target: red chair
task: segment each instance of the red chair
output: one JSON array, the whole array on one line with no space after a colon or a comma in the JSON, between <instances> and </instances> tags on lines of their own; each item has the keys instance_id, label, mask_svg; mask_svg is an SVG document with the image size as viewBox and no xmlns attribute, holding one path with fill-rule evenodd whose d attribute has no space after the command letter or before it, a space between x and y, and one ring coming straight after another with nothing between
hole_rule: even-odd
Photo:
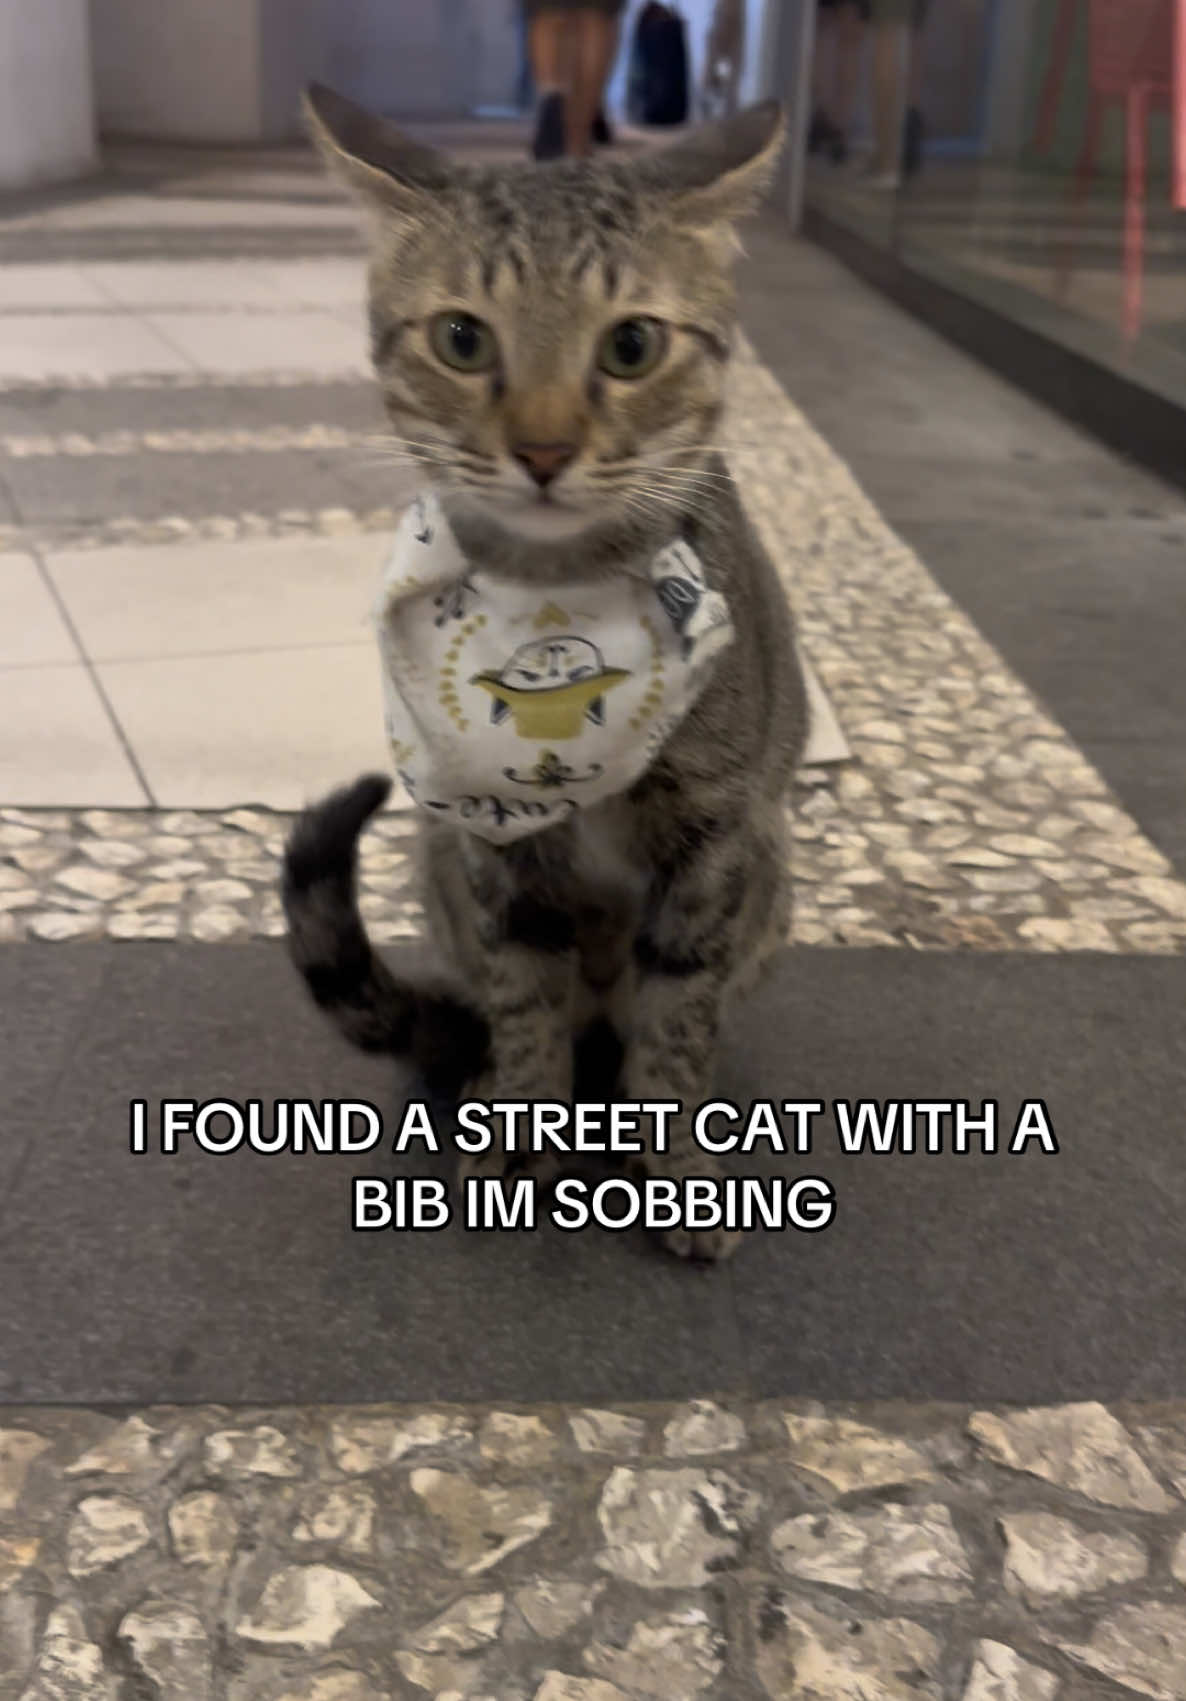
<instances>
[{"instance_id":1,"label":"red chair","mask_svg":"<svg viewBox=\"0 0 1186 1701\"><path fill-rule=\"evenodd\" d=\"M1174 205L1180 213L1186 213L1186 0L1176 0L1174 7Z\"/></svg>"},{"instance_id":2,"label":"red chair","mask_svg":"<svg viewBox=\"0 0 1186 1701\"><path fill-rule=\"evenodd\" d=\"M1182 144L1186 139L1186 85L1175 73L1176 50L1186 54L1174 31L1186 29L1174 16L1186 13L1185 0L1087 0L1089 101L1082 145L1075 173L1071 233L1073 239L1079 209L1095 171L1103 119L1109 104L1123 102L1126 116L1123 328L1126 339L1134 339L1141 328L1143 301L1144 204L1147 169L1148 117L1155 108L1170 109L1174 114L1175 138L1174 204L1186 205L1186 170ZM1039 147L1049 145L1073 35L1078 0L1060 0L1050 61L1043 84L1034 141ZM1059 264L1059 289L1064 294L1070 279L1072 242L1068 239Z\"/></svg>"}]
</instances>

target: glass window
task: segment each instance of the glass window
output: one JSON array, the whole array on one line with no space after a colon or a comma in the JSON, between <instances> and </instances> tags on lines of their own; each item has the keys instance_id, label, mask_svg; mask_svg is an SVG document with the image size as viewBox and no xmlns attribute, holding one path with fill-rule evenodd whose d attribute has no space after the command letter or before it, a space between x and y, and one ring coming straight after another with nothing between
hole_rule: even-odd
<instances>
[{"instance_id":1,"label":"glass window","mask_svg":"<svg viewBox=\"0 0 1186 1701\"><path fill-rule=\"evenodd\" d=\"M807 204L930 275L1182 402L1186 402L1186 211L1175 203L1172 113L1186 110L1186 88L1175 70L1175 13L1181 10L1183 52L1186 56L1186 0L866 0L828 0L818 8Z\"/></svg>"}]
</instances>

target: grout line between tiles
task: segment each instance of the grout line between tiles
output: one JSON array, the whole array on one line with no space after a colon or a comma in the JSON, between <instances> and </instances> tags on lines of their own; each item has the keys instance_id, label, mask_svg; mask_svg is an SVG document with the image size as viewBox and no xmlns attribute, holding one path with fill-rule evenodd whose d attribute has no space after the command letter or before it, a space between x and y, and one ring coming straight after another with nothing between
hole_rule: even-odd
<instances>
[{"instance_id":1,"label":"grout line between tiles","mask_svg":"<svg viewBox=\"0 0 1186 1701\"><path fill-rule=\"evenodd\" d=\"M29 543L29 550L35 561L44 586L51 597L78 653L81 662L87 672L135 778L151 808L160 807L145 773L117 714L96 667L84 645L80 633L54 580L42 551L35 543Z\"/></svg>"}]
</instances>

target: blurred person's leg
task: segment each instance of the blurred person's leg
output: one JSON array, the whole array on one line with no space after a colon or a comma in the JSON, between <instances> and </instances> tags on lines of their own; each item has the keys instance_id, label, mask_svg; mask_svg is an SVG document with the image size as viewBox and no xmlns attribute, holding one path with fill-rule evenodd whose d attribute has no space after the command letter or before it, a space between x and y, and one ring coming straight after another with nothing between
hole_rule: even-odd
<instances>
[{"instance_id":1,"label":"blurred person's leg","mask_svg":"<svg viewBox=\"0 0 1186 1701\"><path fill-rule=\"evenodd\" d=\"M853 124L863 45L870 15L868 1L852 0L852 3L842 3L837 9L837 37L830 108L830 117L846 143Z\"/></svg>"},{"instance_id":2,"label":"blurred person's leg","mask_svg":"<svg viewBox=\"0 0 1186 1701\"><path fill-rule=\"evenodd\" d=\"M907 79L913 15L913 0L873 0L872 14L874 31L872 81L873 153L870 164L871 179L880 186L896 188L901 176L901 154L907 99Z\"/></svg>"},{"instance_id":3,"label":"blurred person's leg","mask_svg":"<svg viewBox=\"0 0 1186 1701\"><path fill-rule=\"evenodd\" d=\"M853 118L862 44L869 14L867 0L826 0L819 12L816 54L813 69L813 117L808 147L813 151L825 151L838 162L847 156L847 140Z\"/></svg>"},{"instance_id":4,"label":"blurred person's leg","mask_svg":"<svg viewBox=\"0 0 1186 1701\"><path fill-rule=\"evenodd\" d=\"M902 155L902 169L904 176L911 177L921 168L926 125L922 115L922 90L924 59L921 39L930 0L915 0L908 57L907 94Z\"/></svg>"},{"instance_id":5,"label":"blurred person's leg","mask_svg":"<svg viewBox=\"0 0 1186 1701\"><path fill-rule=\"evenodd\" d=\"M815 152L825 145L831 128L829 109L838 42L837 7L834 0L820 0L817 18L812 73L812 118L808 141L808 151Z\"/></svg>"},{"instance_id":6,"label":"blurred person's leg","mask_svg":"<svg viewBox=\"0 0 1186 1701\"><path fill-rule=\"evenodd\" d=\"M607 55L601 81L602 95L594 118L592 130L593 142L607 146L614 139L605 110L606 91L617 57L620 40L620 18L623 7L619 6L611 21L611 27L607 44Z\"/></svg>"},{"instance_id":7,"label":"blurred person's leg","mask_svg":"<svg viewBox=\"0 0 1186 1701\"><path fill-rule=\"evenodd\" d=\"M573 13L564 7L543 3L538 0L526 0L529 52L538 105L536 130L532 152L540 160L558 157L565 151L566 109L572 61L572 33Z\"/></svg>"},{"instance_id":8,"label":"blurred person's leg","mask_svg":"<svg viewBox=\"0 0 1186 1701\"><path fill-rule=\"evenodd\" d=\"M573 45L572 74L565 114L567 152L578 157L586 155L592 151L594 122L601 108L617 45L619 7L614 0L600 6L586 5L572 13Z\"/></svg>"}]
</instances>

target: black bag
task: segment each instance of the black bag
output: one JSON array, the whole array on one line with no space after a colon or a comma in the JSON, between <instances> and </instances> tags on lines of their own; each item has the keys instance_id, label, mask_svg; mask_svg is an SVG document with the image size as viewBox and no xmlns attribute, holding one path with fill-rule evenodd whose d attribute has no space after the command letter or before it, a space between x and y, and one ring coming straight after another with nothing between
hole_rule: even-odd
<instances>
[{"instance_id":1,"label":"black bag","mask_svg":"<svg viewBox=\"0 0 1186 1701\"><path fill-rule=\"evenodd\" d=\"M656 0L649 0L638 15L633 38L626 108L632 121L644 125L671 125L686 122L689 107L687 38L684 20L673 8Z\"/></svg>"}]
</instances>

